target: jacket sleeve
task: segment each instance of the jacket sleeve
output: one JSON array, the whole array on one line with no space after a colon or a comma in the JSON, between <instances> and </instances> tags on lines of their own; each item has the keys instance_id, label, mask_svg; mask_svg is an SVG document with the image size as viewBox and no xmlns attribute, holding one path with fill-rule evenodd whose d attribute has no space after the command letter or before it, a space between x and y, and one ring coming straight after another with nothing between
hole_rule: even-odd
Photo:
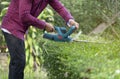
<instances>
[{"instance_id":1,"label":"jacket sleeve","mask_svg":"<svg viewBox=\"0 0 120 79\"><path fill-rule=\"evenodd\" d=\"M52 8L58 13L59 13L59 15L67 22L70 20L68 19L73 19L72 15L70 13L63 5L59 0L49 0L49 3Z\"/></svg>"},{"instance_id":2,"label":"jacket sleeve","mask_svg":"<svg viewBox=\"0 0 120 79\"><path fill-rule=\"evenodd\" d=\"M41 29L44 29L45 27L46 22L38 19L30 14L30 12L32 5L32 0L18 0L20 1L19 4L19 17L23 24L28 25L32 25Z\"/></svg>"}]
</instances>

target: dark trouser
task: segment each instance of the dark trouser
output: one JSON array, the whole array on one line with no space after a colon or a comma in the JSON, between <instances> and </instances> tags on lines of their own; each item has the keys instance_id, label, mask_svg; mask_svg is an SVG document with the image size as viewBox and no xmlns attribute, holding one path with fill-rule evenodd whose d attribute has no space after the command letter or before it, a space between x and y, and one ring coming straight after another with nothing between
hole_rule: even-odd
<instances>
[{"instance_id":1,"label":"dark trouser","mask_svg":"<svg viewBox=\"0 0 120 79\"><path fill-rule=\"evenodd\" d=\"M24 41L18 38L17 38L14 36L10 34L3 32L5 39L5 40L7 44L10 55L10 59L9 70L9 79L24 79L24 74L25 62L26 64L25 59L25 48Z\"/></svg>"}]
</instances>

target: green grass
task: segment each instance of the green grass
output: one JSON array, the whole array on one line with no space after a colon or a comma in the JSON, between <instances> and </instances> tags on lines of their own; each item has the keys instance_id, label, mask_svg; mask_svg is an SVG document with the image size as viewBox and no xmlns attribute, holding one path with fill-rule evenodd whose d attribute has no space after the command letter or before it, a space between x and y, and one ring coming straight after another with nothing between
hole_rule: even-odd
<instances>
[{"instance_id":1,"label":"green grass","mask_svg":"<svg viewBox=\"0 0 120 79\"><path fill-rule=\"evenodd\" d=\"M48 70L49 70L53 77L50 79L120 79L120 48L119 50L120 45L120 41L118 40L110 42L107 41L107 44L106 41L104 40L103 39L102 42L105 42L105 43L87 43L81 42L63 43L49 42L43 47L47 50L44 52L48 53L45 55L45 66L47 66ZM97 41L95 40L96 42L99 40L101 42L98 38Z\"/></svg>"}]
</instances>

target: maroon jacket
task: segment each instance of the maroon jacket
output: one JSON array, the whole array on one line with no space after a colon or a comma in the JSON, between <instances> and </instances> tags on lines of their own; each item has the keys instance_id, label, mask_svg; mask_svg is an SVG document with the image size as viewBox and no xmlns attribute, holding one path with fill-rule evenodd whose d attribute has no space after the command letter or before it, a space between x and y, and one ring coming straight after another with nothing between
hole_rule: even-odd
<instances>
[{"instance_id":1,"label":"maroon jacket","mask_svg":"<svg viewBox=\"0 0 120 79\"><path fill-rule=\"evenodd\" d=\"M73 18L69 12L67 10L61 3L59 0L11 0L11 2L8 9L7 13L3 19L2 24L2 28L7 29L9 31L15 36L23 40L24 40L24 36L30 25L32 25L41 29L44 29L45 27L46 22L41 20L37 19L37 17L43 10L47 5L48 4L56 11L61 15L59 16L62 16L65 21L68 22L69 19L73 19Z\"/></svg>"}]
</instances>

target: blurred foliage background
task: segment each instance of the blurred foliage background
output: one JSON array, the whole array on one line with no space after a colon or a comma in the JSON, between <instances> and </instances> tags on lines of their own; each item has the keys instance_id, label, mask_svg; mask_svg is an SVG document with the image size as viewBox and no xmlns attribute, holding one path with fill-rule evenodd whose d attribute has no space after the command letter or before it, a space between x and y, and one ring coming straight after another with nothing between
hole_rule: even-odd
<instances>
[{"instance_id":1,"label":"blurred foliage background","mask_svg":"<svg viewBox=\"0 0 120 79\"><path fill-rule=\"evenodd\" d=\"M107 42L111 41L113 42L109 44L103 43L104 44L88 43L58 43L43 39L42 37L43 31L35 28L31 26L29 30L29 34L26 37L25 43L26 47L26 59L27 63L26 66L25 73L30 74L35 77L31 77L31 79L48 79L46 78L53 79L118 79L120 78L119 73L120 75L120 64L119 59L120 54L119 50L120 28L120 17L119 19L120 13L120 0L60 0L63 4L70 12L73 16L76 21L80 24L80 29L75 32L76 34L81 30L82 30L82 34L79 38L79 40L83 39L87 40ZM38 16L38 18L44 20L53 24L56 26L65 26L66 28L66 24L64 20L48 5L44 11ZM2 22L2 18L3 18L7 10L10 0L0 0L0 23ZM0 52L2 53L8 53L8 51L1 30L0 32ZM4 71L1 65L0 67L0 71ZM9 55L7 54L8 60L7 64L9 61ZM33 72L37 73L37 75L33 75ZM26 77L30 77L27 74ZM46 77L46 73L47 75L49 77ZM44 78L41 76L44 75Z\"/></svg>"}]
</instances>

